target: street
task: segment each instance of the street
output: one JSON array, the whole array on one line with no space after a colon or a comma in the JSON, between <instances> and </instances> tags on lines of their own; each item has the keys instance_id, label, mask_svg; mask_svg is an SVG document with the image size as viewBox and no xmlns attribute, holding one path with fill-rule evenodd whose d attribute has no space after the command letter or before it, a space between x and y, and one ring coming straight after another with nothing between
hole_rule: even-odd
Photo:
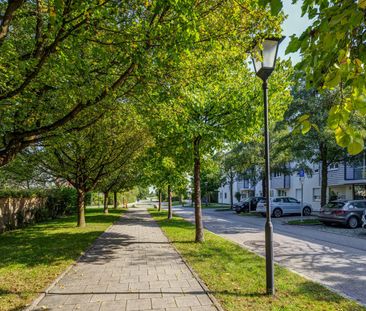
<instances>
[{"instance_id":1,"label":"street","mask_svg":"<svg viewBox=\"0 0 366 311\"><path fill-rule=\"evenodd\" d=\"M284 225L282 219L273 219L274 231L274 254L276 263L286 267L302 275L307 278L318 282L342 294L358 301L366 306L366 297L365 293L366 283L366 239L316 230L312 227ZM205 228L227 239L231 240L260 255L264 255L264 230L265 218L253 216L238 216L232 211L217 211L211 209L203 209ZM193 222L194 216L192 208L173 207L173 213Z\"/></svg>"}]
</instances>

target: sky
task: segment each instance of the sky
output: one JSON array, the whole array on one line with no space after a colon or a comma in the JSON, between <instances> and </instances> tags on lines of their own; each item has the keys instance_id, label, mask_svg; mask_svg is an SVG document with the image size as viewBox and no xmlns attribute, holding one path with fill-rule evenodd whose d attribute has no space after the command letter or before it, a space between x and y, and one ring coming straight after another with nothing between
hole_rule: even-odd
<instances>
[{"instance_id":1,"label":"sky","mask_svg":"<svg viewBox=\"0 0 366 311\"><path fill-rule=\"evenodd\" d=\"M311 24L307 16L301 17L301 10L302 0L298 0L296 4L292 4L292 0L283 0L284 9L285 15L289 15L283 24L283 35L287 37L281 44L279 48L278 56L283 59L291 58L293 65L300 61L300 55L297 53L292 53L285 56L285 51L287 46L289 42L290 36L293 34L299 35Z\"/></svg>"}]
</instances>

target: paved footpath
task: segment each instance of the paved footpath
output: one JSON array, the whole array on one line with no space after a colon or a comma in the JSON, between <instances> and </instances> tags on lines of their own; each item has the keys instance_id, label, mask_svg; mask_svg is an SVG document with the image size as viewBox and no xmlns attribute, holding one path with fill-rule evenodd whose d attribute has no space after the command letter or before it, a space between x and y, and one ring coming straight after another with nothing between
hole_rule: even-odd
<instances>
[{"instance_id":1,"label":"paved footpath","mask_svg":"<svg viewBox=\"0 0 366 311\"><path fill-rule=\"evenodd\" d=\"M86 310L90 311L101 310L117 310L192 311L218 311L205 291L163 234L161 230L145 209L141 207L131 210L99 237L94 245L81 259L75 266L71 269L50 289L46 295L32 310Z\"/></svg>"}]
</instances>

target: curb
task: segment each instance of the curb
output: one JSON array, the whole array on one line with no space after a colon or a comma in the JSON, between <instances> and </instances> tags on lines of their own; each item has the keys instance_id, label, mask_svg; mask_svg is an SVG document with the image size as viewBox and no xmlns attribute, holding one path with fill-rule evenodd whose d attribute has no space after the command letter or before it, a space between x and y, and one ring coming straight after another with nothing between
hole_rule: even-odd
<instances>
[{"instance_id":1,"label":"curb","mask_svg":"<svg viewBox=\"0 0 366 311\"><path fill-rule=\"evenodd\" d=\"M84 251L81 254L75 261L75 262L70 265L42 292L40 294L32 303L23 309L23 311L32 311L44 297L48 294L50 290L54 288L61 279L73 268L77 265L86 253L94 247L96 242L100 237L111 229L113 225L119 221L118 219L117 221L113 222L104 232L100 234L88 248ZM120 218L124 217L122 213Z\"/></svg>"},{"instance_id":2,"label":"curb","mask_svg":"<svg viewBox=\"0 0 366 311\"><path fill-rule=\"evenodd\" d=\"M215 308L219 311L225 311L217 300L211 293L208 287L207 286L193 269L182 256L182 255L168 237L162 229L157 222L151 215L148 211L147 211L152 219L156 224L167 239L169 243L175 251L176 251L183 262L198 282L209 298L213 304Z\"/></svg>"}]
</instances>

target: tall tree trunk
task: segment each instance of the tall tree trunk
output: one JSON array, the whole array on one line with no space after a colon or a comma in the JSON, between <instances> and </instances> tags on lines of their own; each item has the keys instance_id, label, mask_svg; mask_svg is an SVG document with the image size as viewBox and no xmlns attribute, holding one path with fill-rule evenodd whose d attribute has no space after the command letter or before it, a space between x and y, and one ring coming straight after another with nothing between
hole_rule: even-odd
<instances>
[{"instance_id":1,"label":"tall tree trunk","mask_svg":"<svg viewBox=\"0 0 366 311\"><path fill-rule=\"evenodd\" d=\"M108 198L109 192L107 191L108 192L103 192L104 196L104 208L103 210L104 214L108 214L109 210L108 212Z\"/></svg>"},{"instance_id":2,"label":"tall tree trunk","mask_svg":"<svg viewBox=\"0 0 366 311\"><path fill-rule=\"evenodd\" d=\"M172 219L172 196L171 187L172 186L168 185L168 219Z\"/></svg>"},{"instance_id":3,"label":"tall tree trunk","mask_svg":"<svg viewBox=\"0 0 366 311\"><path fill-rule=\"evenodd\" d=\"M114 204L114 208L117 209L118 208L118 204L117 193L116 191L113 192L114 196L114 202L113 200Z\"/></svg>"},{"instance_id":4,"label":"tall tree trunk","mask_svg":"<svg viewBox=\"0 0 366 311\"><path fill-rule=\"evenodd\" d=\"M202 218L201 197L200 164L200 143L201 137L196 137L193 142L194 146L194 190L195 212L195 221L196 231L195 242L203 242L204 240L203 222Z\"/></svg>"},{"instance_id":5,"label":"tall tree trunk","mask_svg":"<svg viewBox=\"0 0 366 311\"><path fill-rule=\"evenodd\" d=\"M159 188L158 195L158 211L161 211L162 195L162 193L160 189Z\"/></svg>"},{"instance_id":6,"label":"tall tree trunk","mask_svg":"<svg viewBox=\"0 0 366 311\"><path fill-rule=\"evenodd\" d=\"M78 214L77 225L79 227L84 227L86 226L85 215L85 191L81 189L77 189L77 210Z\"/></svg>"},{"instance_id":7,"label":"tall tree trunk","mask_svg":"<svg viewBox=\"0 0 366 311\"><path fill-rule=\"evenodd\" d=\"M230 190L230 208L233 209L233 186L234 178L231 174L230 176L229 186Z\"/></svg>"},{"instance_id":8,"label":"tall tree trunk","mask_svg":"<svg viewBox=\"0 0 366 311\"><path fill-rule=\"evenodd\" d=\"M327 195L328 177L328 172L327 149L324 143L320 143L319 149L320 153L321 167L321 201L320 205L323 206L326 204Z\"/></svg>"}]
</instances>

